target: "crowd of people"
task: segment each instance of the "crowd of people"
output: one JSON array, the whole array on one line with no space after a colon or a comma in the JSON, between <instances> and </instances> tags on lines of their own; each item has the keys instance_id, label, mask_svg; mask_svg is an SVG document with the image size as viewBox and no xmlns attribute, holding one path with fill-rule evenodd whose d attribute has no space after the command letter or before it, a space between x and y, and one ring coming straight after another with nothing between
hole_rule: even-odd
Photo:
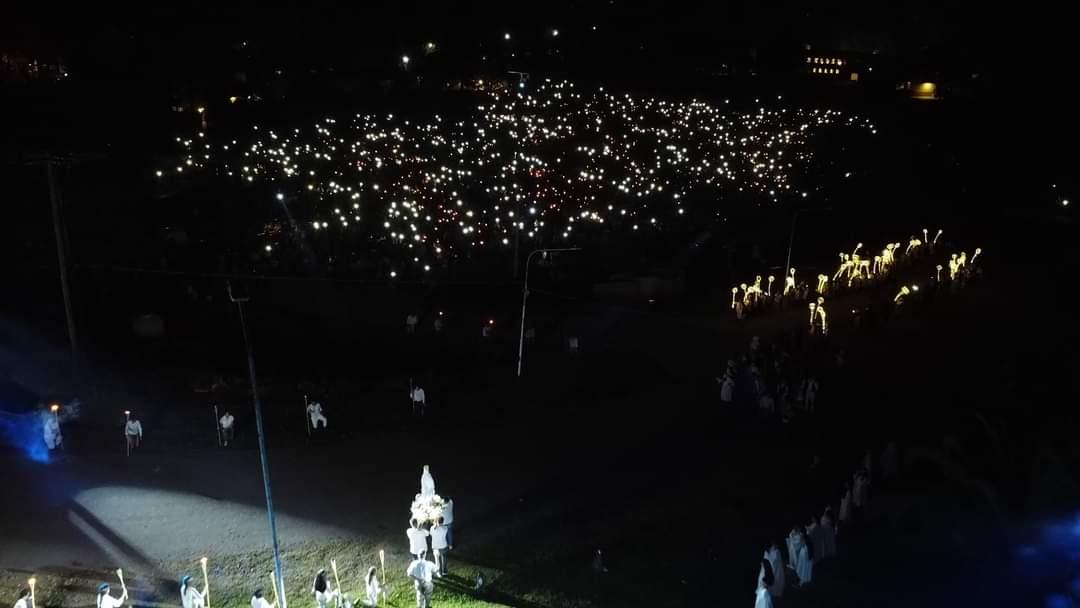
<instances>
[{"instance_id":1,"label":"crowd of people","mask_svg":"<svg viewBox=\"0 0 1080 608\"><path fill-rule=\"evenodd\" d=\"M435 480L426 464L421 473L420 490L412 504L409 526L406 532L410 561L404 572L415 593L417 608L430 608L434 589L434 580L449 575L449 552L453 550L454 504L453 499L445 500L435 493ZM310 592L317 608L351 608L357 605L376 607L387 602L387 588L385 568L385 553L380 551L379 556L382 572L373 564L366 570L363 593L351 596L342 589L335 560L331 560L332 581L325 567L318 569L314 576ZM203 588L199 589L191 575L184 574L179 577L179 595L182 608L207 608L209 593L209 579L206 559L201 560L203 570ZM117 569L122 591L118 597L111 594L111 584L102 581L96 588L95 608L121 608L130 597L123 576L123 571ZM250 602L251 608L276 608L278 601L278 581L271 572L271 587L275 598L272 602L267 600L262 586L255 586ZM17 593L14 608L38 608L33 604L36 579L30 578L27 587ZM479 590L484 585L482 577L478 575L473 589ZM350 597L358 597L359 601L353 601Z\"/></svg>"},{"instance_id":2,"label":"crowd of people","mask_svg":"<svg viewBox=\"0 0 1080 608\"><path fill-rule=\"evenodd\" d=\"M747 352L727 360L723 373L715 379L720 387L720 403L724 409L730 411L742 406L757 407L763 416L790 423L798 413L811 414L815 411L820 387L815 370L804 362L790 355L788 351L775 343L765 348L758 336L752 336Z\"/></svg>"},{"instance_id":3,"label":"crowd of people","mask_svg":"<svg viewBox=\"0 0 1080 608\"><path fill-rule=\"evenodd\" d=\"M776 542L766 548L760 561L756 591L755 608L772 608L774 598L781 598L787 587L804 588L813 583L815 566L836 557L838 550L838 539L847 537L856 532L865 519L870 502L871 477L876 473L886 483L894 479L898 473L899 457L896 442L889 442L885 447L875 469L871 450L866 450L863 460L844 484L838 501L828 503L820 515L813 514L803 523L794 524L785 540L786 557ZM786 576L789 570L793 578ZM793 586L787 583L793 579Z\"/></svg>"},{"instance_id":4,"label":"crowd of people","mask_svg":"<svg viewBox=\"0 0 1080 608\"><path fill-rule=\"evenodd\" d=\"M830 276L823 273L817 275L816 283L812 286L810 281L797 279L797 269L793 267L787 271L782 289L773 287L777 277L769 275L766 282L762 275L756 275L752 283L743 283L731 289L731 309L740 321L753 313L779 308L789 304L806 303L809 310L808 329L811 334L827 334L829 329L826 308L826 297L838 296L847 291L880 285L888 281L898 288L892 302L898 306L925 286L936 286L946 281L953 289L963 286L966 281L979 272L976 262L982 252L982 248L976 248L969 259L966 251L950 254L948 260L943 260L939 240L943 232L940 228L931 239L928 229L922 228L923 239L915 235L908 237L906 247L900 242L888 242L879 253L868 258L859 253L864 245L860 242L849 252L840 252L838 269ZM928 260L933 265L920 279L917 265ZM905 271L909 276L913 271L916 276L914 282L902 281L898 274ZM948 274L941 272L946 268L940 261L948 261Z\"/></svg>"},{"instance_id":5,"label":"crowd of people","mask_svg":"<svg viewBox=\"0 0 1080 608\"><path fill-rule=\"evenodd\" d=\"M312 125L251 126L250 135L220 138L213 126L178 140L179 162L155 171L158 178L169 183L201 171L258 187L274 205L288 206L288 214L263 226L259 252L268 264L293 262L314 251L321 261L386 259L376 272L379 277L422 276L473 249L511 249L519 238L525 247L575 242L597 231L622 234L658 233L694 222L693 217L714 217L717 198L744 197L767 204L807 195L799 190L815 158L813 142L822 137L858 137L877 133L872 122L839 111L786 107L782 99L736 110L726 103L667 100L546 79L511 88L480 93L460 116L409 116L360 114L324 118Z\"/></svg>"}]
</instances>

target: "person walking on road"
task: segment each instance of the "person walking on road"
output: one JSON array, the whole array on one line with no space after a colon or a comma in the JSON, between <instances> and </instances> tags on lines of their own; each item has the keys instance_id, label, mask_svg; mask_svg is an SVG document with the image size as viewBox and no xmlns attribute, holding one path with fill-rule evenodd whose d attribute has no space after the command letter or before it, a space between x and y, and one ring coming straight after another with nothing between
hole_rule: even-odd
<instances>
[{"instance_id":1,"label":"person walking on road","mask_svg":"<svg viewBox=\"0 0 1080 608\"><path fill-rule=\"evenodd\" d=\"M127 420L125 426L125 435L129 454L141 445L143 437L143 428L139 419L134 413L128 413Z\"/></svg>"},{"instance_id":2,"label":"person walking on road","mask_svg":"<svg viewBox=\"0 0 1080 608\"><path fill-rule=\"evenodd\" d=\"M224 414L219 421L221 429L223 445L227 448L234 435L234 427L235 417L226 409Z\"/></svg>"}]
</instances>

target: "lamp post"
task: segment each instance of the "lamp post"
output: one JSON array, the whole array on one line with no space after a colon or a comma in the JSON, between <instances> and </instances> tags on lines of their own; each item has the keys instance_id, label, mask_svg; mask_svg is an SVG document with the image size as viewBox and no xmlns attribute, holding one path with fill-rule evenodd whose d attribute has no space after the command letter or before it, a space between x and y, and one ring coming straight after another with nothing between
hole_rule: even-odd
<instances>
[{"instance_id":1,"label":"lamp post","mask_svg":"<svg viewBox=\"0 0 1080 608\"><path fill-rule=\"evenodd\" d=\"M796 223L799 216L805 213L821 213L831 211L831 207L816 209L796 209L793 213L791 223L789 238L789 242L786 259L784 277L789 276L791 265L791 260L796 229Z\"/></svg>"},{"instance_id":2,"label":"lamp post","mask_svg":"<svg viewBox=\"0 0 1080 608\"><path fill-rule=\"evenodd\" d=\"M523 361L523 351L526 311L527 299L529 292L528 288L529 270L531 260L536 253L550 253L580 251L580 248L553 248L551 249L538 249L533 251L527 256L522 298L521 319L519 337L519 343L517 367L517 376L520 377L522 373Z\"/></svg>"},{"instance_id":3,"label":"lamp post","mask_svg":"<svg viewBox=\"0 0 1080 608\"><path fill-rule=\"evenodd\" d=\"M255 367L243 305L249 298L238 298L233 295L230 282L227 282L228 295L231 301L237 305L242 333L247 356L257 431L258 442L267 510L271 536L275 576L275 590L281 602L281 608L287 608L282 565L280 556L275 515L272 498L269 467L260 402L258 397Z\"/></svg>"}]
</instances>

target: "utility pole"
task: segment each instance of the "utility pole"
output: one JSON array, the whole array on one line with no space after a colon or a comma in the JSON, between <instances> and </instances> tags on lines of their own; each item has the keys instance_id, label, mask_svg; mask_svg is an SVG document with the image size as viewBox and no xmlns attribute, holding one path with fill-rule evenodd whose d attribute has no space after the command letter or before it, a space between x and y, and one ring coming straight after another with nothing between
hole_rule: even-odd
<instances>
[{"instance_id":1,"label":"utility pole","mask_svg":"<svg viewBox=\"0 0 1080 608\"><path fill-rule=\"evenodd\" d=\"M255 415L259 449L266 504L271 536L275 578L275 584L278 588L277 592L282 608L287 608L283 571L280 555L275 514L272 497L269 467L261 408L258 392L254 360L243 306L249 299L234 297L231 287L231 283L227 282L228 295L231 301L237 305L244 344L246 349Z\"/></svg>"},{"instance_id":2,"label":"utility pole","mask_svg":"<svg viewBox=\"0 0 1080 608\"><path fill-rule=\"evenodd\" d=\"M533 256L538 253L546 253L580 251L580 248L555 248L551 249L538 249L531 252L526 259L522 298L521 318L519 338L519 346L517 364L517 377L521 377L523 365L523 352L526 312L527 298L529 294L528 286L529 272L529 267Z\"/></svg>"},{"instance_id":3,"label":"utility pole","mask_svg":"<svg viewBox=\"0 0 1080 608\"><path fill-rule=\"evenodd\" d=\"M63 219L62 204L57 172L57 161L49 158L46 163L50 198L57 253L62 294L65 310L69 340L72 353L72 369L74 385L77 393L81 387L79 347L73 310L69 272L67 261L67 234Z\"/></svg>"}]
</instances>

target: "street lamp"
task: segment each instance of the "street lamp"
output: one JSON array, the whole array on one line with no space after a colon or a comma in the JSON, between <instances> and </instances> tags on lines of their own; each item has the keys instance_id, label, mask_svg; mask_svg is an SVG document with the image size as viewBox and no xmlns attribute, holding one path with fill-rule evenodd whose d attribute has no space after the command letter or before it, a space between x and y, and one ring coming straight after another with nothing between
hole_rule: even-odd
<instances>
[{"instance_id":1,"label":"street lamp","mask_svg":"<svg viewBox=\"0 0 1080 608\"><path fill-rule=\"evenodd\" d=\"M808 213L821 213L831 211L831 206L818 209L796 209L792 216L786 260L784 277L786 278L789 274L791 265L791 259L796 229L796 221L801 214Z\"/></svg>"},{"instance_id":2,"label":"street lamp","mask_svg":"<svg viewBox=\"0 0 1080 608\"><path fill-rule=\"evenodd\" d=\"M275 587L281 602L281 608L287 608L282 565L280 555L275 516L272 498L269 467L260 402L257 390L257 383L254 362L243 305L249 299L234 297L231 287L231 283L227 282L228 298L237 305L242 333L247 356L256 422L258 442L268 517L270 527L275 575Z\"/></svg>"},{"instance_id":3,"label":"street lamp","mask_svg":"<svg viewBox=\"0 0 1080 608\"><path fill-rule=\"evenodd\" d=\"M517 376L520 377L522 373L523 361L523 350L526 312L527 298L529 293L528 286L529 273L530 263L533 256L538 253L550 253L580 251L582 248L552 248L550 249L538 249L533 251L527 256L522 298L521 318L517 367Z\"/></svg>"}]
</instances>

